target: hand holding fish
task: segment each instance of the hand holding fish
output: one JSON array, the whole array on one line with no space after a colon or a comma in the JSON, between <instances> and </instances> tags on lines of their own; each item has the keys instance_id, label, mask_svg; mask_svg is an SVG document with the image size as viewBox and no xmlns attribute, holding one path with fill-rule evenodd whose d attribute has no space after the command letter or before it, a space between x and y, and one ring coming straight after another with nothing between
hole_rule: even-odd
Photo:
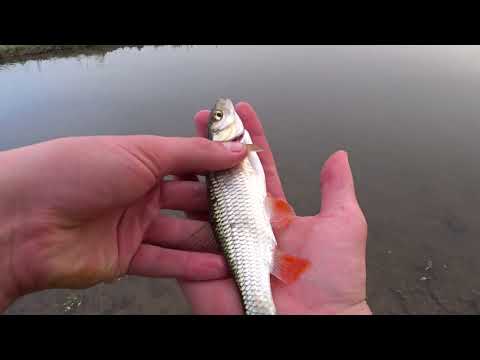
<instances>
[{"instance_id":1,"label":"hand holding fish","mask_svg":"<svg viewBox=\"0 0 480 360\"><path fill-rule=\"evenodd\" d=\"M126 274L153 277L172 277L189 280L211 280L226 277L227 273L224 258L217 254L199 252L195 245L187 242L184 234L196 229L199 222L162 215L159 210L165 209L195 212L204 208L206 193L204 184L189 181L165 180L167 175L197 174L229 168L241 161L248 153L241 144L220 144L199 138L168 138L156 136L110 136L59 139L0 153L1 172L0 179L0 312L19 297L32 292L52 288L85 288L101 282L110 282Z\"/></svg>"},{"instance_id":2,"label":"hand holding fish","mask_svg":"<svg viewBox=\"0 0 480 360\"><path fill-rule=\"evenodd\" d=\"M298 257L292 259L306 259L310 267L291 283L279 280L290 275L288 266L284 267L285 272L284 276L274 273L274 265L270 264L272 272L276 277L271 277L271 291L274 303L264 313L293 314L371 314L366 298L366 271L365 256L367 233L367 224L356 197L353 179L346 152L340 151L332 155L326 162L321 172L320 183L322 196L320 212L314 216L299 217L294 214L288 215L289 206L281 206L280 210L287 209L288 227L278 228L272 223L277 243L283 254L293 254ZM180 281L183 291L197 314L242 314L253 302L250 290L242 287L242 270L234 258L231 263L235 276L231 278L208 281ZM261 124L252 107L245 103L240 103L235 108L251 138L252 142L264 150L258 154L264 171L267 190L271 197L282 204L287 204L273 157ZM207 128L217 115L206 110L196 114L195 121L198 136L207 136ZM248 233L245 237L238 237L233 240L238 246L232 246L224 240L224 251L231 257L236 257L234 248L247 246ZM190 218L205 219L205 215L198 212L188 214ZM236 186L230 177L218 181ZM222 241L221 231L217 230L218 236ZM217 199L221 194L213 193ZM225 206L220 203L221 211ZM213 210L218 212L214 205Z\"/></svg>"}]
</instances>

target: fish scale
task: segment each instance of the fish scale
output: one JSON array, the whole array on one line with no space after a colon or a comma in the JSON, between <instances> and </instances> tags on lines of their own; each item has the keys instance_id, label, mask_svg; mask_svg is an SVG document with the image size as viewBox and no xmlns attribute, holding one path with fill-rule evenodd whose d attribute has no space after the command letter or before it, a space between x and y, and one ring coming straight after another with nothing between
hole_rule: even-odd
<instances>
[{"instance_id":1,"label":"fish scale","mask_svg":"<svg viewBox=\"0 0 480 360\"><path fill-rule=\"evenodd\" d=\"M294 218L294 211L284 200L273 198L267 194L265 171L256 152L262 150L253 144L251 136L237 113L231 100L227 99L218 99L210 115L208 126L208 139L220 142L239 142L245 144L248 149L248 154L241 163L232 169L210 173L207 178L210 223L216 239L222 248L240 293L244 310L247 315L272 315L276 313L276 308L273 300L270 282L270 273L287 284L293 282L309 266L309 262L286 253L278 249L271 222L279 223L283 221L287 223Z\"/></svg>"},{"instance_id":2,"label":"fish scale","mask_svg":"<svg viewBox=\"0 0 480 360\"><path fill-rule=\"evenodd\" d=\"M238 166L229 170L212 173L207 176L207 180L212 228L224 252L238 287L246 314L275 314L276 311L271 292L270 279L270 272L273 259L273 248L276 242L268 219L264 215L264 195L259 187L248 157Z\"/></svg>"}]
</instances>

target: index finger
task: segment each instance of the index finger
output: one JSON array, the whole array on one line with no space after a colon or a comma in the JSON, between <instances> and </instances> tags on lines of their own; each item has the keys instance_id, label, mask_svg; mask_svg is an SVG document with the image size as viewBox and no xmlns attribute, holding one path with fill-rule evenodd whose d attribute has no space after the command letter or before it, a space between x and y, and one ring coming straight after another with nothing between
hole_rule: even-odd
<instances>
[{"instance_id":1,"label":"index finger","mask_svg":"<svg viewBox=\"0 0 480 360\"><path fill-rule=\"evenodd\" d=\"M261 147L264 150L258 154L265 173L267 187L268 191L272 196L277 198L286 199L281 182L270 146L264 132L261 122L252 106L245 102L241 102L236 105L236 110L248 132L250 133L253 143ZM194 119L198 136L206 137L207 127L209 113L208 109L198 112Z\"/></svg>"}]
</instances>

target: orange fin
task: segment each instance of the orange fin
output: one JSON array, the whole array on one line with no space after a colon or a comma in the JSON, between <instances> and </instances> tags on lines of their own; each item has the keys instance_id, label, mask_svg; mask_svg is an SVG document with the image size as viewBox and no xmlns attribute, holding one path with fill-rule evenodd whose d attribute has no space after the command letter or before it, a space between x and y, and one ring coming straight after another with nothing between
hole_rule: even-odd
<instances>
[{"instance_id":1,"label":"orange fin","mask_svg":"<svg viewBox=\"0 0 480 360\"><path fill-rule=\"evenodd\" d=\"M274 256L274 264L272 270L272 274L277 278L286 284L290 284L294 282L299 279L302 274L309 268L311 264L309 260L290 255L281 251L277 249Z\"/></svg>"},{"instance_id":2,"label":"orange fin","mask_svg":"<svg viewBox=\"0 0 480 360\"><path fill-rule=\"evenodd\" d=\"M275 198L268 194L266 201L267 210L270 217L270 221L274 227L283 227L288 226L295 217L295 213L292 207L284 199Z\"/></svg>"}]
</instances>

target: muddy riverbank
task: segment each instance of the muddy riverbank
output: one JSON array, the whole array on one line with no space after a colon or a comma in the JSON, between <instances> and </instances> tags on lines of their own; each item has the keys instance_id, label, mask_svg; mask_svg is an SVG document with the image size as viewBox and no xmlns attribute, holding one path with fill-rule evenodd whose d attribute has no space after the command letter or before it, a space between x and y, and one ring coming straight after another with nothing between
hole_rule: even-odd
<instances>
[{"instance_id":1,"label":"muddy riverbank","mask_svg":"<svg viewBox=\"0 0 480 360\"><path fill-rule=\"evenodd\" d=\"M0 45L0 63L12 62L23 62L31 60L45 60L53 58L60 58L84 55L102 55L123 47L136 47L141 49L143 45L138 46L126 45Z\"/></svg>"}]
</instances>

